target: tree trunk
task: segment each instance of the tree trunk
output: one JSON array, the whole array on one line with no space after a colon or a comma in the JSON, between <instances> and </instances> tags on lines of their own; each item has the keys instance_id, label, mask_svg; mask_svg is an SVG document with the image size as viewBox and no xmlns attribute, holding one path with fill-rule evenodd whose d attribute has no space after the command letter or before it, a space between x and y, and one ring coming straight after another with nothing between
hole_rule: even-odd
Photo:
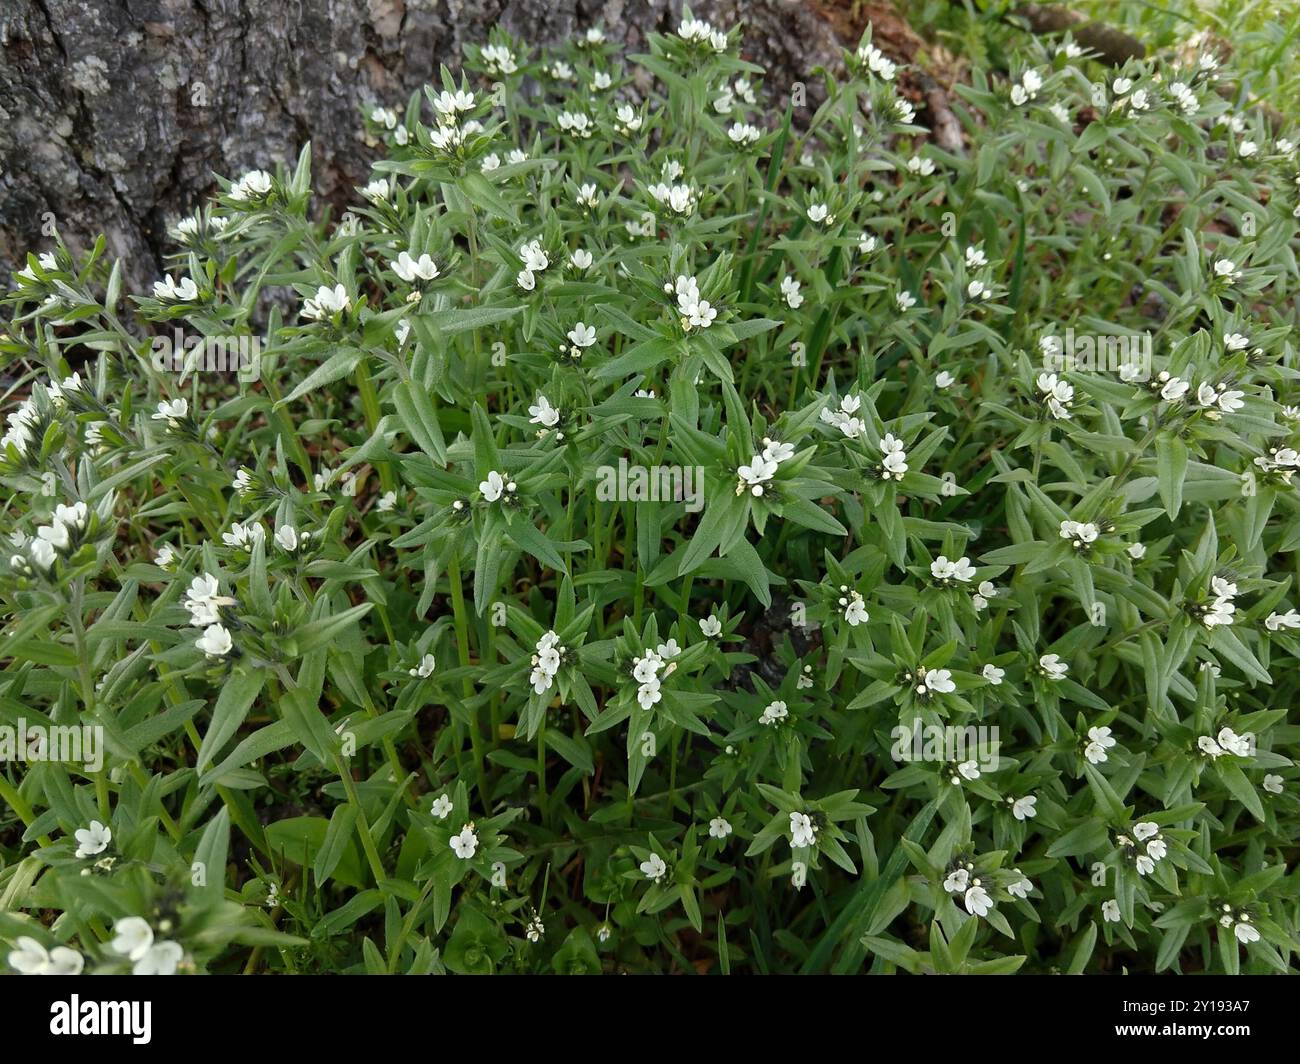
<instances>
[{"instance_id":1,"label":"tree trunk","mask_svg":"<svg viewBox=\"0 0 1300 1064\"><path fill-rule=\"evenodd\" d=\"M212 177L293 160L303 142L312 141L315 188L321 197L341 207L366 178L372 153L362 141L361 105L402 106L411 92L437 77L439 65L457 66L464 44L482 42L497 24L536 46L562 41L591 25L602 24L610 41L643 48L647 32L672 28L681 8L672 0L286 0L5 0L0 15L0 283L23 263L27 251L48 248L55 229L74 248L85 248L101 231L136 289L159 276L168 226L216 188ZM796 81L812 81L814 66L836 66L838 43L827 5L779 0L698 0L693 12L722 26L746 21L745 56L765 65L775 101Z\"/></svg>"}]
</instances>

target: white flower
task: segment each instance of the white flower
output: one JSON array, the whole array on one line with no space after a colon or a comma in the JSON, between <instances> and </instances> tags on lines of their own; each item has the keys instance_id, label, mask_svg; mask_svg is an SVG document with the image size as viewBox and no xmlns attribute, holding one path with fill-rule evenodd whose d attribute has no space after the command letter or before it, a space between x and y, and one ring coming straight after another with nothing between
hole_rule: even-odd
<instances>
[{"instance_id":1,"label":"white flower","mask_svg":"<svg viewBox=\"0 0 1300 1064\"><path fill-rule=\"evenodd\" d=\"M1218 597L1206 609L1201 618L1202 623L1208 628L1213 628L1222 625L1233 625L1236 607L1228 597Z\"/></svg>"},{"instance_id":2,"label":"white flower","mask_svg":"<svg viewBox=\"0 0 1300 1064\"><path fill-rule=\"evenodd\" d=\"M988 261L985 252L978 246L972 245L966 247L964 254L965 263L968 268L974 269L986 266Z\"/></svg>"},{"instance_id":3,"label":"white flower","mask_svg":"<svg viewBox=\"0 0 1300 1064\"><path fill-rule=\"evenodd\" d=\"M1244 733L1238 736L1230 727L1224 727L1218 732L1217 739L1218 743L1224 751L1243 758L1252 756L1254 737L1252 733Z\"/></svg>"},{"instance_id":4,"label":"white flower","mask_svg":"<svg viewBox=\"0 0 1300 1064\"><path fill-rule=\"evenodd\" d=\"M529 679L535 693L542 694L549 690L562 663L563 647L559 645L559 638L556 632L549 630L538 640L532 660L533 669Z\"/></svg>"},{"instance_id":5,"label":"white flower","mask_svg":"<svg viewBox=\"0 0 1300 1064\"><path fill-rule=\"evenodd\" d=\"M804 298L800 292L801 284L790 275L785 275L780 284L780 290L788 305L792 309L797 309L804 303Z\"/></svg>"},{"instance_id":6,"label":"white flower","mask_svg":"<svg viewBox=\"0 0 1300 1064\"><path fill-rule=\"evenodd\" d=\"M250 551L256 542L264 540L265 536L265 531L262 525L256 522L251 521L245 524L237 523L233 524L230 531L222 533L223 542L228 546Z\"/></svg>"},{"instance_id":7,"label":"white flower","mask_svg":"<svg viewBox=\"0 0 1300 1064\"><path fill-rule=\"evenodd\" d=\"M896 64L886 58L880 50L871 44L866 44L858 49L857 58L866 64L871 71L886 81L893 80L896 70Z\"/></svg>"},{"instance_id":8,"label":"white flower","mask_svg":"<svg viewBox=\"0 0 1300 1064\"><path fill-rule=\"evenodd\" d=\"M112 838L112 833L111 829L97 820L92 820L87 828L80 828L73 833L78 845L75 853L78 858L83 858L101 853L106 849Z\"/></svg>"},{"instance_id":9,"label":"white flower","mask_svg":"<svg viewBox=\"0 0 1300 1064\"><path fill-rule=\"evenodd\" d=\"M156 553L154 558L155 564L162 568L169 568L174 564L176 557L174 550L171 544L163 544Z\"/></svg>"},{"instance_id":10,"label":"white flower","mask_svg":"<svg viewBox=\"0 0 1300 1064\"><path fill-rule=\"evenodd\" d=\"M472 111L475 103L474 94L463 90L453 92L445 90L432 99L433 108L441 117L455 119L459 113Z\"/></svg>"},{"instance_id":11,"label":"white flower","mask_svg":"<svg viewBox=\"0 0 1300 1064\"><path fill-rule=\"evenodd\" d=\"M1029 794L1016 799L1012 805L1012 812L1015 819L1019 821L1035 818L1037 797Z\"/></svg>"},{"instance_id":12,"label":"white flower","mask_svg":"<svg viewBox=\"0 0 1300 1064\"><path fill-rule=\"evenodd\" d=\"M616 110L616 118L621 131L629 133L636 132L641 128L643 121L641 117L630 104L620 104Z\"/></svg>"},{"instance_id":13,"label":"white flower","mask_svg":"<svg viewBox=\"0 0 1300 1064\"><path fill-rule=\"evenodd\" d=\"M373 203L379 203L387 200L391 192L389 181L381 178L371 181L362 190L362 196Z\"/></svg>"},{"instance_id":14,"label":"white flower","mask_svg":"<svg viewBox=\"0 0 1300 1064\"><path fill-rule=\"evenodd\" d=\"M948 874L943 883L944 890L949 893L965 893L969 885L970 873L966 868L958 868Z\"/></svg>"},{"instance_id":15,"label":"white flower","mask_svg":"<svg viewBox=\"0 0 1300 1064\"><path fill-rule=\"evenodd\" d=\"M1139 841L1144 841L1157 835L1159 831L1159 826L1155 822L1147 821L1134 824L1133 831L1134 837Z\"/></svg>"},{"instance_id":16,"label":"white flower","mask_svg":"<svg viewBox=\"0 0 1300 1064\"><path fill-rule=\"evenodd\" d=\"M84 958L76 951L64 946L57 946L48 952L38 941L28 936L19 936L14 943L16 948L9 953L7 959L10 967L21 974L30 975L80 975L84 967Z\"/></svg>"},{"instance_id":17,"label":"white flower","mask_svg":"<svg viewBox=\"0 0 1300 1064\"><path fill-rule=\"evenodd\" d=\"M1234 281L1240 278L1241 272L1234 261L1224 258L1216 260L1213 267L1215 275L1220 278L1230 281Z\"/></svg>"},{"instance_id":18,"label":"white flower","mask_svg":"<svg viewBox=\"0 0 1300 1064\"><path fill-rule=\"evenodd\" d=\"M1224 750L1217 744L1213 738L1207 735L1198 736L1197 744L1199 749L1213 759L1216 759L1224 754Z\"/></svg>"},{"instance_id":19,"label":"white flower","mask_svg":"<svg viewBox=\"0 0 1300 1064\"><path fill-rule=\"evenodd\" d=\"M229 653L233 646L233 642L230 634L222 624L212 624L205 628L204 632L195 642L196 647L210 657L222 657Z\"/></svg>"},{"instance_id":20,"label":"white flower","mask_svg":"<svg viewBox=\"0 0 1300 1064\"><path fill-rule=\"evenodd\" d=\"M1061 538L1071 540L1073 545L1077 549L1085 549L1098 539L1100 532L1098 526L1092 523L1082 523L1064 519L1060 524L1059 534Z\"/></svg>"},{"instance_id":21,"label":"white flower","mask_svg":"<svg viewBox=\"0 0 1300 1064\"><path fill-rule=\"evenodd\" d=\"M1039 373L1036 383L1045 400L1052 415L1059 420L1070 419L1069 406L1074 397L1074 388L1068 381L1058 378L1055 373Z\"/></svg>"},{"instance_id":22,"label":"white flower","mask_svg":"<svg viewBox=\"0 0 1300 1064\"><path fill-rule=\"evenodd\" d=\"M748 487L754 496L760 496L764 493L762 485L771 480L778 468L778 463L768 459L760 454L751 456L750 464L740 466L737 471L740 481L740 488Z\"/></svg>"},{"instance_id":23,"label":"white flower","mask_svg":"<svg viewBox=\"0 0 1300 1064\"><path fill-rule=\"evenodd\" d=\"M1119 905L1117 901L1113 899L1109 899L1102 903L1102 910L1103 921L1118 923L1121 919L1121 915Z\"/></svg>"},{"instance_id":24,"label":"white flower","mask_svg":"<svg viewBox=\"0 0 1300 1064\"><path fill-rule=\"evenodd\" d=\"M839 598L839 605L844 608L844 618L851 627L855 627L859 624L869 621L869 615L865 607L863 596L857 590L848 591L848 596Z\"/></svg>"},{"instance_id":25,"label":"white flower","mask_svg":"<svg viewBox=\"0 0 1300 1064\"><path fill-rule=\"evenodd\" d=\"M163 281L155 282L153 286L153 292L156 299L177 302L195 302L198 297L198 290L193 278L185 277L178 284L169 273Z\"/></svg>"},{"instance_id":26,"label":"white flower","mask_svg":"<svg viewBox=\"0 0 1300 1064\"><path fill-rule=\"evenodd\" d=\"M732 124L728 131L728 136L732 143L739 145L752 145L760 139L761 134L759 129L751 124L739 122Z\"/></svg>"},{"instance_id":27,"label":"white flower","mask_svg":"<svg viewBox=\"0 0 1300 1064\"><path fill-rule=\"evenodd\" d=\"M1179 402L1190 389L1190 383L1180 378L1171 376L1165 379L1162 373L1162 383L1160 389L1160 397L1167 402Z\"/></svg>"},{"instance_id":28,"label":"white flower","mask_svg":"<svg viewBox=\"0 0 1300 1064\"><path fill-rule=\"evenodd\" d=\"M949 372L945 370L938 373L935 377L934 382L936 387L940 390L945 390L956 383L956 378Z\"/></svg>"},{"instance_id":29,"label":"white flower","mask_svg":"<svg viewBox=\"0 0 1300 1064\"><path fill-rule=\"evenodd\" d=\"M570 256L570 263L576 270L586 270L593 264L593 255L584 249L580 248L573 251Z\"/></svg>"},{"instance_id":30,"label":"white flower","mask_svg":"<svg viewBox=\"0 0 1300 1064\"><path fill-rule=\"evenodd\" d=\"M765 460L777 463L788 461L795 453L793 445L764 437L762 455Z\"/></svg>"},{"instance_id":31,"label":"white flower","mask_svg":"<svg viewBox=\"0 0 1300 1064\"><path fill-rule=\"evenodd\" d=\"M657 883L667 873L667 867L662 857L655 853L651 853L648 859L640 863L639 867L641 872L651 881Z\"/></svg>"},{"instance_id":32,"label":"white flower","mask_svg":"<svg viewBox=\"0 0 1300 1064\"><path fill-rule=\"evenodd\" d=\"M915 296L908 292L900 290L895 297L897 306L900 311L905 312L916 305L917 301Z\"/></svg>"},{"instance_id":33,"label":"white flower","mask_svg":"<svg viewBox=\"0 0 1300 1064\"><path fill-rule=\"evenodd\" d=\"M997 588L990 581L986 580L979 584L976 592L972 598L973 605L977 611L985 609L988 605L989 601L998 595Z\"/></svg>"},{"instance_id":34,"label":"white flower","mask_svg":"<svg viewBox=\"0 0 1300 1064\"><path fill-rule=\"evenodd\" d=\"M38 538L31 541L28 547L32 561L43 571L49 571L53 565L56 558L54 546L46 539Z\"/></svg>"},{"instance_id":35,"label":"white flower","mask_svg":"<svg viewBox=\"0 0 1300 1064\"><path fill-rule=\"evenodd\" d=\"M154 941L154 934L146 920L133 916L119 919L114 923L114 936L110 943L110 947L119 954L127 957L133 961L138 960L150 949Z\"/></svg>"},{"instance_id":36,"label":"white flower","mask_svg":"<svg viewBox=\"0 0 1300 1064\"><path fill-rule=\"evenodd\" d=\"M327 286L319 286L315 296L306 299L300 315L313 320L321 320L351 308L351 301L343 284L337 284L332 289Z\"/></svg>"},{"instance_id":37,"label":"white flower","mask_svg":"<svg viewBox=\"0 0 1300 1064\"><path fill-rule=\"evenodd\" d=\"M486 479L477 486L486 501L490 503L498 501L502 496L505 489L506 482L502 474L494 470L489 472Z\"/></svg>"},{"instance_id":38,"label":"white flower","mask_svg":"<svg viewBox=\"0 0 1300 1064\"><path fill-rule=\"evenodd\" d=\"M1155 870L1155 861L1150 857L1144 854L1141 854L1136 857L1136 868L1140 876L1148 875Z\"/></svg>"},{"instance_id":39,"label":"white flower","mask_svg":"<svg viewBox=\"0 0 1300 1064\"><path fill-rule=\"evenodd\" d=\"M1237 922L1233 929L1234 935L1238 941L1244 945L1257 941L1261 938L1257 929L1249 923L1243 922Z\"/></svg>"},{"instance_id":40,"label":"white flower","mask_svg":"<svg viewBox=\"0 0 1300 1064\"><path fill-rule=\"evenodd\" d=\"M791 812L789 817L792 848L801 848L814 846L816 842L816 829L807 813L797 812Z\"/></svg>"},{"instance_id":41,"label":"white flower","mask_svg":"<svg viewBox=\"0 0 1300 1064\"><path fill-rule=\"evenodd\" d=\"M188 401L184 398L178 398L174 400L159 402L156 410L151 419L165 421L170 426L174 428L178 426L179 420L185 418L188 414Z\"/></svg>"},{"instance_id":42,"label":"white flower","mask_svg":"<svg viewBox=\"0 0 1300 1064\"><path fill-rule=\"evenodd\" d=\"M1033 888L1032 882L1017 869L1014 869L1015 873L1019 878L1011 882L1007 887L1008 892L1014 896L1023 899L1028 897Z\"/></svg>"},{"instance_id":43,"label":"white flower","mask_svg":"<svg viewBox=\"0 0 1300 1064\"><path fill-rule=\"evenodd\" d=\"M551 429L559 422L560 412L550 404L549 400L543 395L539 393L535 404L528 408L531 424L538 424Z\"/></svg>"},{"instance_id":44,"label":"white flower","mask_svg":"<svg viewBox=\"0 0 1300 1064\"><path fill-rule=\"evenodd\" d=\"M453 804L449 796L444 793L436 798L431 805L430 811L432 816L441 821L446 819L452 811Z\"/></svg>"},{"instance_id":45,"label":"white flower","mask_svg":"<svg viewBox=\"0 0 1300 1064\"><path fill-rule=\"evenodd\" d=\"M418 665L408 670L409 676L420 678L427 678L433 674L436 668L436 659L434 654L430 653L426 653L422 657Z\"/></svg>"},{"instance_id":46,"label":"white flower","mask_svg":"<svg viewBox=\"0 0 1300 1064\"><path fill-rule=\"evenodd\" d=\"M1127 554L1134 560L1140 560L1145 556L1146 550L1146 546L1140 542L1129 545L1126 550Z\"/></svg>"},{"instance_id":47,"label":"white flower","mask_svg":"<svg viewBox=\"0 0 1300 1064\"><path fill-rule=\"evenodd\" d=\"M718 839L722 839L728 836L733 830L732 826L725 818L719 817L715 817L710 821L709 828L709 836Z\"/></svg>"},{"instance_id":48,"label":"white flower","mask_svg":"<svg viewBox=\"0 0 1300 1064\"><path fill-rule=\"evenodd\" d=\"M964 900L965 907L970 914L977 917L984 917L992 908L992 901L986 890L977 882L965 893Z\"/></svg>"},{"instance_id":49,"label":"white flower","mask_svg":"<svg viewBox=\"0 0 1300 1064\"><path fill-rule=\"evenodd\" d=\"M246 173L232 186L228 193L229 198L236 201L243 201L264 196L272 189L272 176L264 170L254 170Z\"/></svg>"},{"instance_id":50,"label":"white flower","mask_svg":"<svg viewBox=\"0 0 1300 1064\"><path fill-rule=\"evenodd\" d=\"M1300 613L1291 608L1284 615L1274 611L1264 621L1265 626L1269 631L1277 632L1283 629L1300 629Z\"/></svg>"},{"instance_id":51,"label":"white flower","mask_svg":"<svg viewBox=\"0 0 1300 1064\"><path fill-rule=\"evenodd\" d=\"M763 725L772 726L789 717L786 702L777 700L766 706L759 718L759 723Z\"/></svg>"},{"instance_id":52,"label":"white flower","mask_svg":"<svg viewBox=\"0 0 1300 1064\"><path fill-rule=\"evenodd\" d=\"M1107 750L1115 746L1117 741L1112 737L1110 727L1091 727L1088 732L1088 742L1084 748L1084 757L1092 764L1105 763L1108 759Z\"/></svg>"},{"instance_id":53,"label":"white flower","mask_svg":"<svg viewBox=\"0 0 1300 1064\"><path fill-rule=\"evenodd\" d=\"M828 207L824 204L817 203L809 206L807 213L809 220L816 224L825 222L830 225L834 221L833 216L829 215Z\"/></svg>"},{"instance_id":54,"label":"white flower","mask_svg":"<svg viewBox=\"0 0 1300 1064\"><path fill-rule=\"evenodd\" d=\"M506 75L516 72L517 66L514 56L504 45L496 45L485 45L481 50L480 55L489 74Z\"/></svg>"},{"instance_id":55,"label":"white flower","mask_svg":"<svg viewBox=\"0 0 1300 1064\"><path fill-rule=\"evenodd\" d=\"M172 941L154 942L135 962L132 971L133 975L148 976L167 976L174 975L184 955L183 947Z\"/></svg>"},{"instance_id":56,"label":"white flower","mask_svg":"<svg viewBox=\"0 0 1300 1064\"><path fill-rule=\"evenodd\" d=\"M557 116L557 123L561 130L580 139L589 139L595 131L595 125L594 120L584 113L563 111Z\"/></svg>"},{"instance_id":57,"label":"white flower","mask_svg":"<svg viewBox=\"0 0 1300 1064\"><path fill-rule=\"evenodd\" d=\"M980 778L981 773L977 761L971 759L961 762L957 767L957 771L960 776L968 781L972 781ZM958 781L954 776L954 782Z\"/></svg>"},{"instance_id":58,"label":"white flower","mask_svg":"<svg viewBox=\"0 0 1300 1064\"><path fill-rule=\"evenodd\" d=\"M594 327L586 325L580 321L566 335L574 346L585 349L595 344L596 340L596 332Z\"/></svg>"},{"instance_id":59,"label":"white flower","mask_svg":"<svg viewBox=\"0 0 1300 1064\"><path fill-rule=\"evenodd\" d=\"M716 615L712 614L706 618L702 619L698 622L703 635L708 638L715 638L722 633L722 626Z\"/></svg>"},{"instance_id":60,"label":"white flower","mask_svg":"<svg viewBox=\"0 0 1300 1064\"><path fill-rule=\"evenodd\" d=\"M1262 785L1264 790L1275 795L1282 794L1284 790L1284 782L1282 776L1275 774L1267 774L1264 778Z\"/></svg>"},{"instance_id":61,"label":"white flower","mask_svg":"<svg viewBox=\"0 0 1300 1064\"><path fill-rule=\"evenodd\" d=\"M429 281L438 277L439 271L431 256L426 253L420 255L418 259L413 258L409 252L403 251L390 265L399 278L408 283L419 281Z\"/></svg>"},{"instance_id":62,"label":"white flower","mask_svg":"<svg viewBox=\"0 0 1300 1064\"><path fill-rule=\"evenodd\" d=\"M1038 664L1047 679L1054 682L1063 679L1068 672L1068 665L1060 660L1059 655L1053 653L1040 656Z\"/></svg>"},{"instance_id":63,"label":"white flower","mask_svg":"<svg viewBox=\"0 0 1300 1064\"><path fill-rule=\"evenodd\" d=\"M924 685L930 692L939 693L950 693L956 689L955 683L951 678L951 670L943 669L933 669L926 672L924 679Z\"/></svg>"},{"instance_id":64,"label":"white flower","mask_svg":"<svg viewBox=\"0 0 1300 1064\"><path fill-rule=\"evenodd\" d=\"M457 857L463 860L468 860L473 857L477 849L479 840L472 824L466 824L457 835L453 836L450 841L450 847Z\"/></svg>"},{"instance_id":65,"label":"white flower","mask_svg":"<svg viewBox=\"0 0 1300 1064\"><path fill-rule=\"evenodd\" d=\"M1006 671L992 664L986 664L983 668L981 673L984 679L994 686L1001 685Z\"/></svg>"},{"instance_id":66,"label":"white flower","mask_svg":"<svg viewBox=\"0 0 1300 1064\"><path fill-rule=\"evenodd\" d=\"M275 543L288 553L295 553L301 545L305 545L311 535L307 532L299 533L293 525L285 524L277 528L274 537Z\"/></svg>"},{"instance_id":67,"label":"white flower","mask_svg":"<svg viewBox=\"0 0 1300 1064\"><path fill-rule=\"evenodd\" d=\"M549 267L549 258L538 238L524 244L519 248L518 253L522 261L525 270L531 272L541 272Z\"/></svg>"},{"instance_id":68,"label":"white flower","mask_svg":"<svg viewBox=\"0 0 1300 1064\"><path fill-rule=\"evenodd\" d=\"M975 570L968 558L963 556L955 561L951 561L941 554L931 565L932 576L940 580L956 580L967 584L974 578Z\"/></svg>"}]
</instances>

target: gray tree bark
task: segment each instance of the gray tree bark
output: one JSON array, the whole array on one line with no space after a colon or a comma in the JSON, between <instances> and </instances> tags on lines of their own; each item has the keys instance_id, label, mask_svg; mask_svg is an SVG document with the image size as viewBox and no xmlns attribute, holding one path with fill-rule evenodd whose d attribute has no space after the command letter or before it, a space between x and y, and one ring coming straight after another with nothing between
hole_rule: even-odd
<instances>
[{"instance_id":1,"label":"gray tree bark","mask_svg":"<svg viewBox=\"0 0 1300 1064\"><path fill-rule=\"evenodd\" d=\"M466 43L481 43L498 24L536 46L563 40L599 22L610 39L640 49L647 33L672 27L681 11L677 0L78 0L0 0L0 282L23 263L27 251L49 247L52 225L72 247L85 248L101 232L136 288L158 277L169 225L216 188L212 177L293 160L304 141L312 142L314 183L319 196L341 206L367 175L371 154L362 141L361 105L398 105L437 74L440 63L455 67ZM743 54L768 68L768 85L780 93L821 65L836 66L839 44L832 16L822 4L785 0L697 0L693 12L722 25L747 24Z\"/></svg>"}]
</instances>

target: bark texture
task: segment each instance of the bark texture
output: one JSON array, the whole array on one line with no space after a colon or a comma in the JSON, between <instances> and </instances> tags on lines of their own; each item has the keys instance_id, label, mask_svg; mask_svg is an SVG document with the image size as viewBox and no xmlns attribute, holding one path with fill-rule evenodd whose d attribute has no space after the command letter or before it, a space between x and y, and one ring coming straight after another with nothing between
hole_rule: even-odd
<instances>
[{"instance_id":1,"label":"bark texture","mask_svg":"<svg viewBox=\"0 0 1300 1064\"><path fill-rule=\"evenodd\" d=\"M71 246L83 248L101 231L135 287L158 276L168 225L214 190L213 171L228 175L293 159L304 142L312 141L315 189L325 198L341 204L367 173L371 155L363 143L360 104L396 105L437 74L439 63L458 64L464 44L481 42L498 23L536 46L565 39L599 22L611 40L640 49L648 32L670 28L680 13L680 0L71 0L4 0L0 5L0 281L5 281L29 251L48 247L53 225ZM745 55L769 68L768 84L778 91L810 78L816 65L835 66L839 44L827 5L792 0L697 0L693 12L724 25L746 22Z\"/></svg>"}]
</instances>

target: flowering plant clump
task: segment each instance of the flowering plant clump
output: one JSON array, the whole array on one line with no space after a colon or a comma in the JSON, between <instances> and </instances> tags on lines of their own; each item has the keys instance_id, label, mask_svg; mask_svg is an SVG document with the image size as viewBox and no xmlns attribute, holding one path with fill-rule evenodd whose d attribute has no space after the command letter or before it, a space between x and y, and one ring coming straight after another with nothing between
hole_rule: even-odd
<instances>
[{"instance_id":1,"label":"flowering plant clump","mask_svg":"<svg viewBox=\"0 0 1300 1064\"><path fill-rule=\"evenodd\" d=\"M13 733L0 770L0 958L15 972L905 972L1295 971L1300 734L1287 715L1300 687L1300 398L1295 341L1300 175L1296 132L1219 94L1212 55L1103 67L1070 40L1018 42L1009 79L977 67L955 101L969 150L954 155L929 140L899 68L865 37L810 117L763 91L763 69L738 57L738 34L686 14L679 27L625 58L596 30L550 54L498 32L423 94L366 111L387 152L341 217L313 204L309 157L223 181L214 200L176 226L167 272L147 293L129 295L103 244L80 256L58 241L15 277L0 345L15 377L0 454L5 489L0 744ZM216 342L241 353L238 373L211 358ZM992 741L951 750L945 740L979 732Z\"/></svg>"}]
</instances>

